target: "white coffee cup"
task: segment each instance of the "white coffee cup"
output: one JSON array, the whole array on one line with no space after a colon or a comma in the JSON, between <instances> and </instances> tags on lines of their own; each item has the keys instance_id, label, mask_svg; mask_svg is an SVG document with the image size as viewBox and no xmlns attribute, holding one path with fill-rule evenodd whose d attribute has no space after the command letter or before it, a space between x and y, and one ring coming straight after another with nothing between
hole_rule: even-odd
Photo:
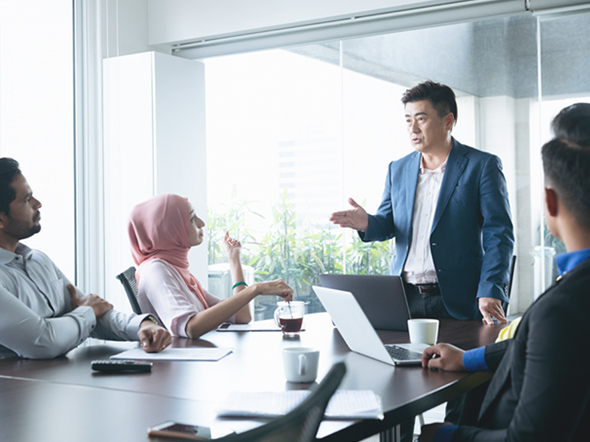
<instances>
[{"instance_id":1,"label":"white coffee cup","mask_svg":"<svg viewBox=\"0 0 590 442\"><path fill-rule=\"evenodd\" d=\"M303 347L292 347L283 349L283 360L286 379L290 382L301 383L309 383L314 382L317 376L319 359L319 350L313 348Z\"/></svg>"},{"instance_id":2,"label":"white coffee cup","mask_svg":"<svg viewBox=\"0 0 590 442\"><path fill-rule=\"evenodd\" d=\"M418 318L416 319L410 319L407 321L410 340L411 343L416 344L426 344L433 345L437 342L439 326L439 319L426 319Z\"/></svg>"}]
</instances>

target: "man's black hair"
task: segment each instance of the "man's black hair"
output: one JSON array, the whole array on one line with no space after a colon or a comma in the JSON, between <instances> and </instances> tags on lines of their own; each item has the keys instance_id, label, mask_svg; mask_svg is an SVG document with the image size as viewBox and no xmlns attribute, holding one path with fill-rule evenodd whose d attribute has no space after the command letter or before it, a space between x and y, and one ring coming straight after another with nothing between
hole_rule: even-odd
<instances>
[{"instance_id":1,"label":"man's black hair","mask_svg":"<svg viewBox=\"0 0 590 442\"><path fill-rule=\"evenodd\" d=\"M544 145L542 149L543 167L547 184L555 189L562 199L564 204L573 215L581 226L590 232L590 144L581 144L572 139L568 139L563 138L555 138ZM590 117L586 120L590 123Z\"/></svg>"},{"instance_id":2,"label":"man's black hair","mask_svg":"<svg viewBox=\"0 0 590 442\"><path fill-rule=\"evenodd\" d=\"M553 120L551 124L551 128L556 138L564 138L575 142L582 145L590 145L590 103L576 103L561 110Z\"/></svg>"},{"instance_id":3,"label":"man's black hair","mask_svg":"<svg viewBox=\"0 0 590 442\"><path fill-rule=\"evenodd\" d=\"M406 90L402 97L401 101L405 105L409 102L415 102L425 100L429 100L439 117L442 118L448 114L449 112L453 114L455 124L458 117L458 112L455 94L450 87L429 80L419 84L410 89Z\"/></svg>"},{"instance_id":4,"label":"man's black hair","mask_svg":"<svg viewBox=\"0 0 590 442\"><path fill-rule=\"evenodd\" d=\"M5 158L0 158L0 212L3 212L8 215L9 213L9 205L16 197L16 192L11 185L16 175L21 173L18 162L11 158L3 157Z\"/></svg>"}]
</instances>

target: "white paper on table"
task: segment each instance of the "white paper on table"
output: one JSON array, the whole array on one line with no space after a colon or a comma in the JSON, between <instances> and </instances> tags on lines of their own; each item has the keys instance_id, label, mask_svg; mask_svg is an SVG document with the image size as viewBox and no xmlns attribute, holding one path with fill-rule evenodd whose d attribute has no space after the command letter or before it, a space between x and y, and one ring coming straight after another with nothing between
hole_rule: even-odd
<instances>
[{"instance_id":1,"label":"white paper on table","mask_svg":"<svg viewBox=\"0 0 590 442\"><path fill-rule=\"evenodd\" d=\"M218 413L222 417L274 417L285 415L300 404L311 392L307 390L291 390L279 392L234 392L229 394ZM370 390L339 390L332 396L325 413L325 417L333 419L384 419L380 397Z\"/></svg>"},{"instance_id":2,"label":"white paper on table","mask_svg":"<svg viewBox=\"0 0 590 442\"><path fill-rule=\"evenodd\" d=\"M256 321L246 324L235 324L225 323L220 325L217 329L218 332L225 332L248 331L265 331L280 332L281 330L274 322L264 321L257 322Z\"/></svg>"},{"instance_id":3,"label":"white paper on table","mask_svg":"<svg viewBox=\"0 0 590 442\"><path fill-rule=\"evenodd\" d=\"M230 348L170 348L170 347L158 353L147 353L140 348L134 348L112 356L109 358L114 359L149 360L165 360L188 361L217 361L229 354L234 350Z\"/></svg>"}]
</instances>

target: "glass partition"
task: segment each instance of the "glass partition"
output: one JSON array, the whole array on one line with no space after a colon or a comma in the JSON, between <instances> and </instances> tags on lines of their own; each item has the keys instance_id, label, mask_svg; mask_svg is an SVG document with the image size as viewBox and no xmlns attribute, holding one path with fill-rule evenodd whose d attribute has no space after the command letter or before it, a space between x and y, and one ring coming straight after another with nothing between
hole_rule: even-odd
<instances>
[{"instance_id":1,"label":"glass partition","mask_svg":"<svg viewBox=\"0 0 590 442\"><path fill-rule=\"evenodd\" d=\"M551 138L550 122L561 109L577 102L590 102L590 78L588 74L590 67L590 41L588 29L590 29L590 14L573 13L540 16L538 20L540 57L539 62L539 73L542 84L539 105L532 110L537 116L531 125L531 138L536 149L532 150L531 164L536 165L533 186L541 190L543 182L539 147ZM548 231L543 219L541 191L535 193L538 203L533 205L536 215L532 227L537 240L531 254L534 263L533 282L533 297L539 296L557 277L557 269L554 262L555 255L566 251L564 245Z\"/></svg>"}]
</instances>

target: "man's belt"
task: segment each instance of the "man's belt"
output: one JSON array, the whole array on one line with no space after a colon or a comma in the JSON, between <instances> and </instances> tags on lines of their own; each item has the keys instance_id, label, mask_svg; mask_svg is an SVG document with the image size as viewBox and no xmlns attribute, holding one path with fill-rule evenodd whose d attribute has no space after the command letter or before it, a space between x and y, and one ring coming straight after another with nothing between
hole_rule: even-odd
<instances>
[{"instance_id":1,"label":"man's belt","mask_svg":"<svg viewBox=\"0 0 590 442\"><path fill-rule=\"evenodd\" d=\"M438 283L432 283L428 284L407 284L409 285L415 289L418 293L423 294L440 294L440 290L439 285Z\"/></svg>"}]
</instances>

